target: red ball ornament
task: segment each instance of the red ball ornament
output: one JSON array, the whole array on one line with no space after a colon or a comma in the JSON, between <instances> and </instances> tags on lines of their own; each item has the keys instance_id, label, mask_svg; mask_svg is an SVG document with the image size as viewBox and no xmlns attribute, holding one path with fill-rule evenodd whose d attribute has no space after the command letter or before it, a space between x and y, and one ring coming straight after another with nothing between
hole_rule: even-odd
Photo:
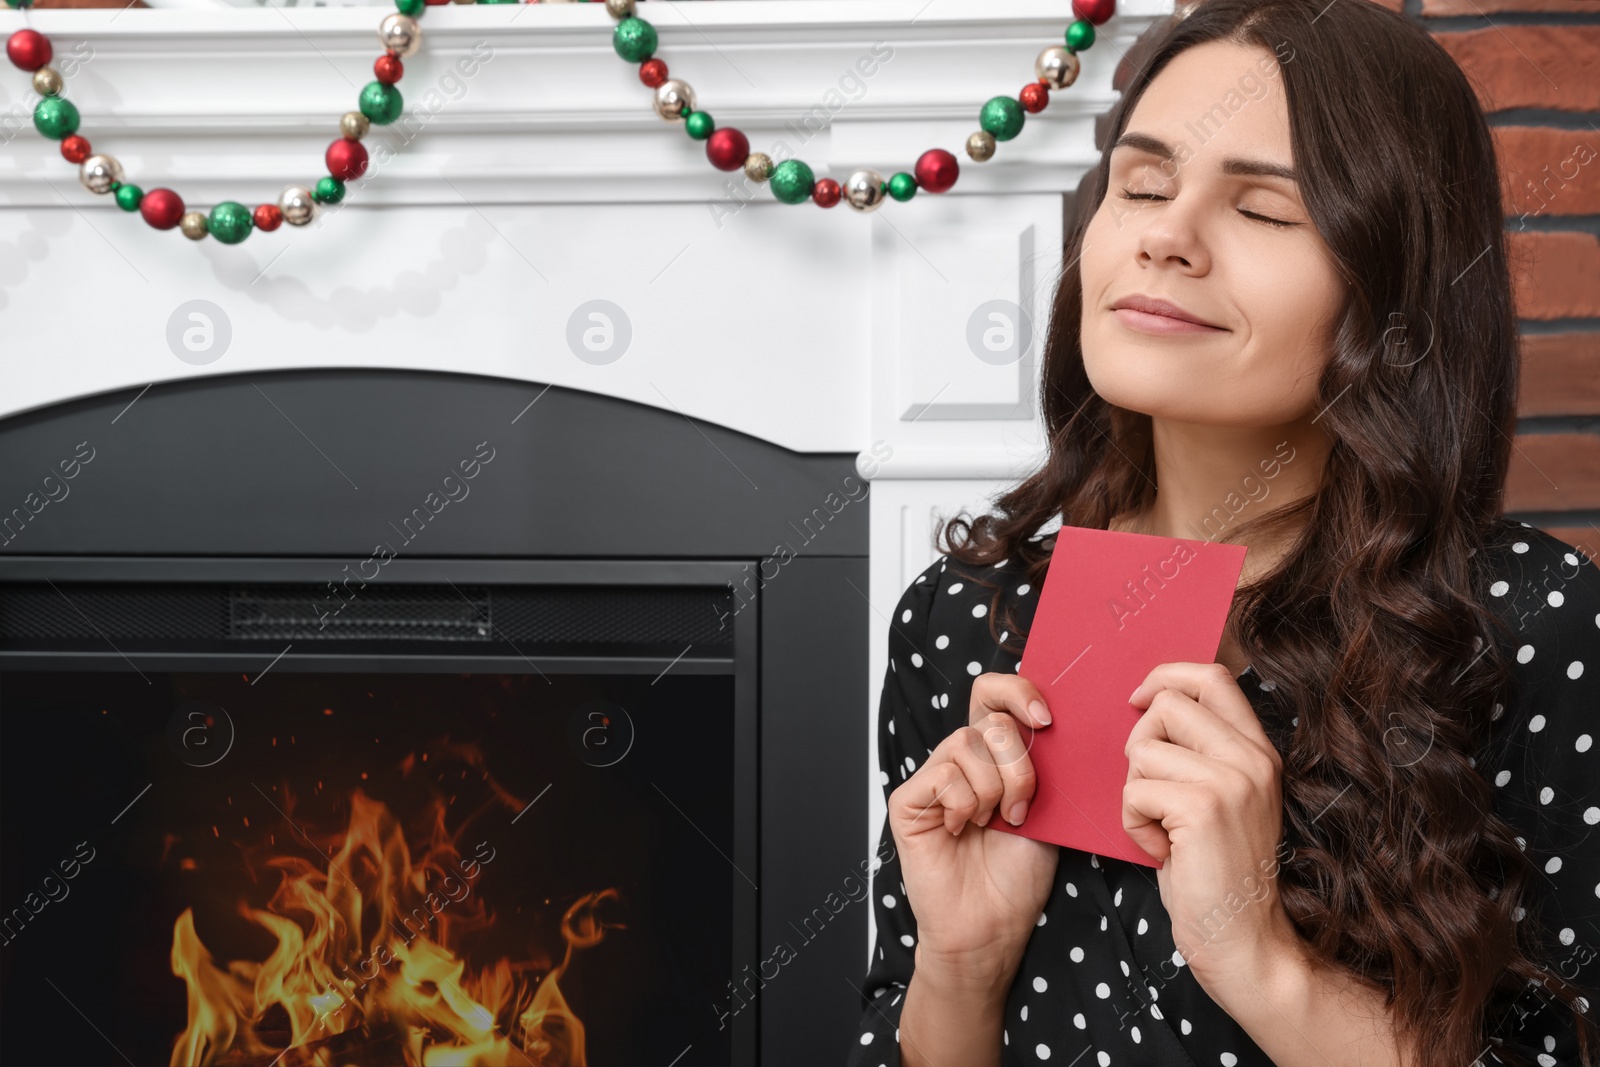
<instances>
[{"instance_id":1,"label":"red ball ornament","mask_svg":"<svg viewBox=\"0 0 1600 1067\"><path fill-rule=\"evenodd\" d=\"M8 38L6 49L8 56L13 64L24 71L33 72L47 65L52 58L53 52L50 40L33 29L23 29L15 32Z\"/></svg>"},{"instance_id":2,"label":"red ball ornament","mask_svg":"<svg viewBox=\"0 0 1600 1067\"><path fill-rule=\"evenodd\" d=\"M262 204L255 208L252 215L255 228L267 232L275 231L282 224L283 218L280 208L273 204Z\"/></svg>"},{"instance_id":3,"label":"red ball ornament","mask_svg":"<svg viewBox=\"0 0 1600 1067\"><path fill-rule=\"evenodd\" d=\"M90 141L78 135L74 134L66 137L61 142L60 151L64 159L74 164L80 164L91 155Z\"/></svg>"},{"instance_id":4,"label":"red ball ornament","mask_svg":"<svg viewBox=\"0 0 1600 1067\"><path fill-rule=\"evenodd\" d=\"M830 208L838 204L842 195L842 189L838 182L830 178L823 178L816 181L813 188L812 199L819 206L823 208Z\"/></svg>"},{"instance_id":5,"label":"red ball ornament","mask_svg":"<svg viewBox=\"0 0 1600 1067\"><path fill-rule=\"evenodd\" d=\"M931 193L942 193L953 187L959 175L959 164L954 154L942 149L929 149L919 158L914 169L914 176L919 187Z\"/></svg>"},{"instance_id":6,"label":"red ball ornament","mask_svg":"<svg viewBox=\"0 0 1600 1067\"><path fill-rule=\"evenodd\" d=\"M1045 109L1049 101L1049 89L1043 82L1033 82L1023 87L1019 94L1019 101L1024 109L1030 113L1038 113Z\"/></svg>"},{"instance_id":7,"label":"red ball ornament","mask_svg":"<svg viewBox=\"0 0 1600 1067\"><path fill-rule=\"evenodd\" d=\"M1072 9L1075 16L1096 25L1102 24L1115 14L1115 0L1073 0Z\"/></svg>"},{"instance_id":8,"label":"red ball ornament","mask_svg":"<svg viewBox=\"0 0 1600 1067\"><path fill-rule=\"evenodd\" d=\"M368 163L368 153L360 141L342 138L331 142L325 156L325 162L330 174L341 181L346 182L359 178L365 173Z\"/></svg>"},{"instance_id":9,"label":"red ball ornament","mask_svg":"<svg viewBox=\"0 0 1600 1067\"><path fill-rule=\"evenodd\" d=\"M139 202L139 210L145 221L154 228L164 230L170 229L177 225L185 211L184 201L174 191L164 188L157 188L146 192Z\"/></svg>"},{"instance_id":10,"label":"red ball ornament","mask_svg":"<svg viewBox=\"0 0 1600 1067\"><path fill-rule=\"evenodd\" d=\"M381 83L391 85L397 83L403 77L403 64L399 56L391 51L380 57L375 61L374 68L375 77Z\"/></svg>"},{"instance_id":11,"label":"red ball ornament","mask_svg":"<svg viewBox=\"0 0 1600 1067\"><path fill-rule=\"evenodd\" d=\"M651 88L657 88L668 79L668 68L664 61L657 58L652 58L640 64L639 76L642 83Z\"/></svg>"},{"instance_id":12,"label":"red ball ornament","mask_svg":"<svg viewBox=\"0 0 1600 1067\"><path fill-rule=\"evenodd\" d=\"M751 152L747 137L736 128L726 127L714 131L706 141L706 152L708 160L717 168L724 171L733 171L742 167Z\"/></svg>"}]
</instances>

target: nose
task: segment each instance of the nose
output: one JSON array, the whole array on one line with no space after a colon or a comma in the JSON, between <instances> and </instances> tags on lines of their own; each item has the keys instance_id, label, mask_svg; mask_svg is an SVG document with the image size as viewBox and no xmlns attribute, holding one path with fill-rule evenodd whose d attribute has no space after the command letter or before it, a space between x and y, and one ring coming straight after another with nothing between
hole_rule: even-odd
<instances>
[{"instance_id":1,"label":"nose","mask_svg":"<svg viewBox=\"0 0 1600 1067\"><path fill-rule=\"evenodd\" d=\"M1203 274L1210 269L1209 253L1199 226L1192 196L1187 200L1180 196L1172 199L1150 202L1145 210L1137 213L1130 222L1136 229L1136 250L1141 266L1171 266L1192 274Z\"/></svg>"}]
</instances>

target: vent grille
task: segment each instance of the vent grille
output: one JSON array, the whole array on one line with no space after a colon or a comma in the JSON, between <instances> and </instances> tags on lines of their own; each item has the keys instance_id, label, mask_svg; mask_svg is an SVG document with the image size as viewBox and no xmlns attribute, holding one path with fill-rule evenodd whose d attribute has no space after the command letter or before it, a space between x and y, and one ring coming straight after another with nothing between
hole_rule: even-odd
<instances>
[{"instance_id":1,"label":"vent grille","mask_svg":"<svg viewBox=\"0 0 1600 1067\"><path fill-rule=\"evenodd\" d=\"M40 642L88 640L183 642L300 641L511 642L541 646L663 646L679 650L692 643L700 652L732 648L734 599L730 589L699 586L573 586L396 584L358 589L348 601L334 597L325 583L0 583L0 642L37 646Z\"/></svg>"}]
</instances>

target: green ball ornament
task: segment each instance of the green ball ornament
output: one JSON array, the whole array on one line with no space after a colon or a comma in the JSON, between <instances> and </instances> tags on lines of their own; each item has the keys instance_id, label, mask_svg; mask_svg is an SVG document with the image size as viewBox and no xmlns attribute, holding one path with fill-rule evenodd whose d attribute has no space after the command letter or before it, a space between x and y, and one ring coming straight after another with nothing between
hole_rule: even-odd
<instances>
[{"instance_id":1,"label":"green ball ornament","mask_svg":"<svg viewBox=\"0 0 1600 1067\"><path fill-rule=\"evenodd\" d=\"M425 0L396 0L396 7L399 13L414 18L421 15L425 7Z\"/></svg>"},{"instance_id":2,"label":"green ball ornament","mask_svg":"<svg viewBox=\"0 0 1600 1067\"><path fill-rule=\"evenodd\" d=\"M814 174L810 167L802 161L793 159L781 162L774 168L769 179L769 184L775 197L780 201L787 204L795 204L803 202L811 196L815 183Z\"/></svg>"},{"instance_id":3,"label":"green ball ornament","mask_svg":"<svg viewBox=\"0 0 1600 1067\"><path fill-rule=\"evenodd\" d=\"M14 9L24 9L32 6L33 0L6 0L6 5Z\"/></svg>"},{"instance_id":4,"label":"green ball ornament","mask_svg":"<svg viewBox=\"0 0 1600 1067\"><path fill-rule=\"evenodd\" d=\"M619 56L629 62L642 62L652 57L658 46L658 35L653 25L635 16L631 16L620 20L614 29L613 38L613 46Z\"/></svg>"},{"instance_id":5,"label":"green ball ornament","mask_svg":"<svg viewBox=\"0 0 1600 1067\"><path fill-rule=\"evenodd\" d=\"M998 96L985 103L980 112L980 126L998 141L1007 141L1017 136L1023 128L1025 113L1017 99L1005 96Z\"/></svg>"},{"instance_id":6,"label":"green ball ornament","mask_svg":"<svg viewBox=\"0 0 1600 1067\"><path fill-rule=\"evenodd\" d=\"M901 172L893 175L887 182L887 190L890 196L897 201L902 202L910 200L916 193L918 188L915 178L909 173Z\"/></svg>"},{"instance_id":7,"label":"green ball ornament","mask_svg":"<svg viewBox=\"0 0 1600 1067\"><path fill-rule=\"evenodd\" d=\"M393 122L403 111L403 97L396 87L374 80L363 87L359 96L358 105L361 112L374 124L385 125Z\"/></svg>"},{"instance_id":8,"label":"green ball ornament","mask_svg":"<svg viewBox=\"0 0 1600 1067\"><path fill-rule=\"evenodd\" d=\"M1071 24L1066 31L1065 38L1066 47L1075 54L1091 47L1095 43L1096 32L1093 24L1083 19L1078 19Z\"/></svg>"},{"instance_id":9,"label":"green ball ornament","mask_svg":"<svg viewBox=\"0 0 1600 1067\"><path fill-rule=\"evenodd\" d=\"M707 140L715 128L714 121L710 115L702 111L694 111L686 116L685 122L688 135L695 140Z\"/></svg>"},{"instance_id":10,"label":"green ball ornament","mask_svg":"<svg viewBox=\"0 0 1600 1067\"><path fill-rule=\"evenodd\" d=\"M253 228L253 218L250 210L239 202L227 201L215 205L208 218L208 232L219 241L226 244L236 244L248 237Z\"/></svg>"},{"instance_id":11,"label":"green ball ornament","mask_svg":"<svg viewBox=\"0 0 1600 1067\"><path fill-rule=\"evenodd\" d=\"M80 125L80 116L76 108L69 100L59 96L48 96L40 99L34 110L33 121L38 131L46 137L55 140L61 140L75 132Z\"/></svg>"},{"instance_id":12,"label":"green ball ornament","mask_svg":"<svg viewBox=\"0 0 1600 1067\"><path fill-rule=\"evenodd\" d=\"M141 188L135 185L127 184L119 184L116 188L114 194L117 203L124 211L131 212L138 210L144 193Z\"/></svg>"},{"instance_id":13,"label":"green ball ornament","mask_svg":"<svg viewBox=\"0 0 1600 1067\"><path fill-rule=\"evenodd\" d=\"M320 203L340 203L344 197L346 189L344 182L331 176L324 176L317 184L313 192L313 199Z\"/></svg>"}]
</instances>

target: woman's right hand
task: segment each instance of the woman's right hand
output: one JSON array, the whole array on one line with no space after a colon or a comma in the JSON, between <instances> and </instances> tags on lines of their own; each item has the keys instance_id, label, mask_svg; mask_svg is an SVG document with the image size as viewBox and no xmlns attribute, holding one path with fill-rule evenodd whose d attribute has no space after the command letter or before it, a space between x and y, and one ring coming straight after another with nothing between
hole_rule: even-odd
<instances>
[{"instance_id":1,"label":"woman's right hand","mask_svg":"<svg viewBox=\"0 0 1600 1067\"><path fill-rule=\"evenodd\" d=\"M985 828L992 818L1007 818L1019 803L1025 809L1036 789L1036 775L1017 723L1038 729L1050 722L1042 695L1029 680L1014 674L984 673L973 682L968 724L947 736L915 773L890 794L887 814L897 848L906 894L917 920L916 969L960 981L1010 980L1050 892L1060 852L1056 845Z\"/></svg>"}]
</instances>

